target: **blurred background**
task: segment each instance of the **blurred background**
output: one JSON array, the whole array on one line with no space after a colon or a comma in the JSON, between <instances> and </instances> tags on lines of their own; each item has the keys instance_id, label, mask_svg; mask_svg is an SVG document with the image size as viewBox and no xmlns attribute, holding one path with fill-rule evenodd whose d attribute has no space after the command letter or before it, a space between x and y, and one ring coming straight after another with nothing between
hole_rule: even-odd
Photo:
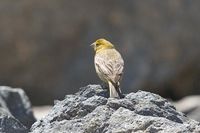
<instances>
[{"instance_id":1,"label":"blurred background","mask_svg":"<svg viewBox=\"0 0 200 133\"><path fill-rule=\"evenodd\" d=\"M124 93L134 92L139 89L157 93L166 98L177 100L189 95L195 95L200 94L200 14L200 1L176 0L170 0L166 1L154 0L143 1L137 0L100 0L102 1L88 0L81 1L75 0L19 0L15 1L11 0L0 0L0 85L4 85L23 88L30 98L31 102L35 105L53 104L53 99L62 99L65 95L77 92L79 88L91 84L100 84L101 82L96 75L93 63L93 58L94 54L93 50L89 45L99 38L105 38L111 41L115 45L122 55L125 61L125 71L122 83L122 89Z\"/></svg>"}]
</instances>

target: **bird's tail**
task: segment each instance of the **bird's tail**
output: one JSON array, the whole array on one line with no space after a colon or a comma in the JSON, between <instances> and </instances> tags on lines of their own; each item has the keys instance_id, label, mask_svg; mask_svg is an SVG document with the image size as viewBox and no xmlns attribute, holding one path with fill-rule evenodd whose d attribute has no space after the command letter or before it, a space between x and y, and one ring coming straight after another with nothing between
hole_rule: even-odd
<instances>
[{"instance_id":1,"label":"bird's tail","mask_svg":"<svg viewBox=\"0 0 200 133\"><path fill-rule=\"evenodd\" d=\"M117 86L119 85L115 86L114 86L112 82L109 81L108 83L109 85L110 97L113 98L120 98L121 94L121 91L119 87ZM117 89L117 87L118 87L118 88Z\"/></svg>"}]
</instances>

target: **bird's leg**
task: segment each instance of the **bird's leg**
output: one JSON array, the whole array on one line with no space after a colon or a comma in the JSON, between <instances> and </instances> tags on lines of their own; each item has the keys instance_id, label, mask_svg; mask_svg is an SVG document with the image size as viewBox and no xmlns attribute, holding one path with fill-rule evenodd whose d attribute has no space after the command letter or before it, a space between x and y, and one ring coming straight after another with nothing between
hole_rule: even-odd
<instances>
[{"instance_id":1,"label":"bird's leg","mask_svg":"<svg viewBox=\"0 0 200 133\"><path fill-rule=\"evenodd\" d=\"M124 98L125 96L121 93L121 89L120 88L116 88L116 90L118 93L120 98Z\"/></svg>"},{"instance_id":2,"label":"bird's leg","mask_svg":"<svg viewBox=\"0 0 200 133\"><path fill-rule=\"evenodd\" d=\"M120 98L124 98L125 97L122 93L121 91L119 82L118 82L115 87L117 92L118 92L118 94Z\"/></svg>"}]
</instances>

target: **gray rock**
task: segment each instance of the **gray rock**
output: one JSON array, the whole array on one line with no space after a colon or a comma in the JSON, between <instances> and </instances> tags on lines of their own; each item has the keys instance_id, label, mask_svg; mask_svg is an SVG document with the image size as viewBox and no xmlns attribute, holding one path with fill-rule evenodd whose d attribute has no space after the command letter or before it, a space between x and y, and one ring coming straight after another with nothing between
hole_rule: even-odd
<instances>
[{"instance_id":1,"label":"gray rock","mask_svg":"<svg viewBox=\"0 0 200 133\"><path fill-rule=\"evenodd\" d=\"M22 124L28 128L32 127L31 126L35 121L31 107L31 104L28 98L25 93L22 89L16 89L5 86L0 86L0 107L1 107L5 110L10 113L12 117L9 119L13 118L12 119L14 118L21 122Z\"/></svg>"},{"instance_id":2,"label":"gray rock","mask_svg":"<svg viewBox=\"0 0 200 133\"><path fill-rule=\"evenodd\" d=\"M5 109L1 107L0 108L0 132L3 133L27 133L29 130L22 124L9 113L11 112L9 112Z\"/></svg>"},{"instance_id":3,"label":"gray rock","mask_svg":"<svg viewBox=\"0 0 200 133\"><path fill-rule=\"evenodd\" d=\"M190 118L200 122L200 106L197 107L192 109L187 112L186 112L188 117L190 117Z\"/></svg>"},{"instance_id":4,"label":"gray rock","mask_svg":"<svg viewBox=\"0 0 200 133\"><path fill-rule=\"evenodd\" d=\"M31 129L31 133L130 133L134 132L139 133L147 132L154 133L166 133L171 132L176 133L180 132L187 133L196 132L200 132L200 123L194 120L189 119L185 115L180 112L176 111L175 107L170 104L167 100L163 98L158 95L148 92L143 91L139 91L135 93L131 93L127 95L123 99L119 99L107 98L108 94L106 90L101 89L101 86L97 85L88 85L88 86L81 88L79 92L73 95L67 95L64 100L60 101L56 101L54 106L48 115L34 123Z\"/></svg>"},{"instance_id":5,"label":"gray rock","mask_svg":"<svg viewBox=\"0 0 200 133\"><path fill-rule=\"evenodd\" d=\"M187 116L191 118L200 122L200 97L199 95L192 95L194 96L189 96L185 97L182 99L178 101L173 103L174 105L177 109L178 110L185 113Z\"/></svg>"}]
</instances>

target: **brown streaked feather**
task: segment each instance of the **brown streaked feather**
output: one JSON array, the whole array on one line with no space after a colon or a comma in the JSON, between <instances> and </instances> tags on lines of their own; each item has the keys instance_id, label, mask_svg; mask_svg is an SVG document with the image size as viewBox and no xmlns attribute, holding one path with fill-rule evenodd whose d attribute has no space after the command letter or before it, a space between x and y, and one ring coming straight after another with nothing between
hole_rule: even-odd
<instances>
[{"instance_id":1,"label":"brown streaked feather","mask_svg":"<svg viewBox=\"0 0 200 133\"><path fill-rule=\"evenodd\" d=\"M95 67L99 77L104 81L109 81L113 83L114 84L118 84L118 83L121 79L122 73L123 75L124 62L120 54L114 49L106 49L99 52L95 56Z\"/></svg>"}]
</instances>

